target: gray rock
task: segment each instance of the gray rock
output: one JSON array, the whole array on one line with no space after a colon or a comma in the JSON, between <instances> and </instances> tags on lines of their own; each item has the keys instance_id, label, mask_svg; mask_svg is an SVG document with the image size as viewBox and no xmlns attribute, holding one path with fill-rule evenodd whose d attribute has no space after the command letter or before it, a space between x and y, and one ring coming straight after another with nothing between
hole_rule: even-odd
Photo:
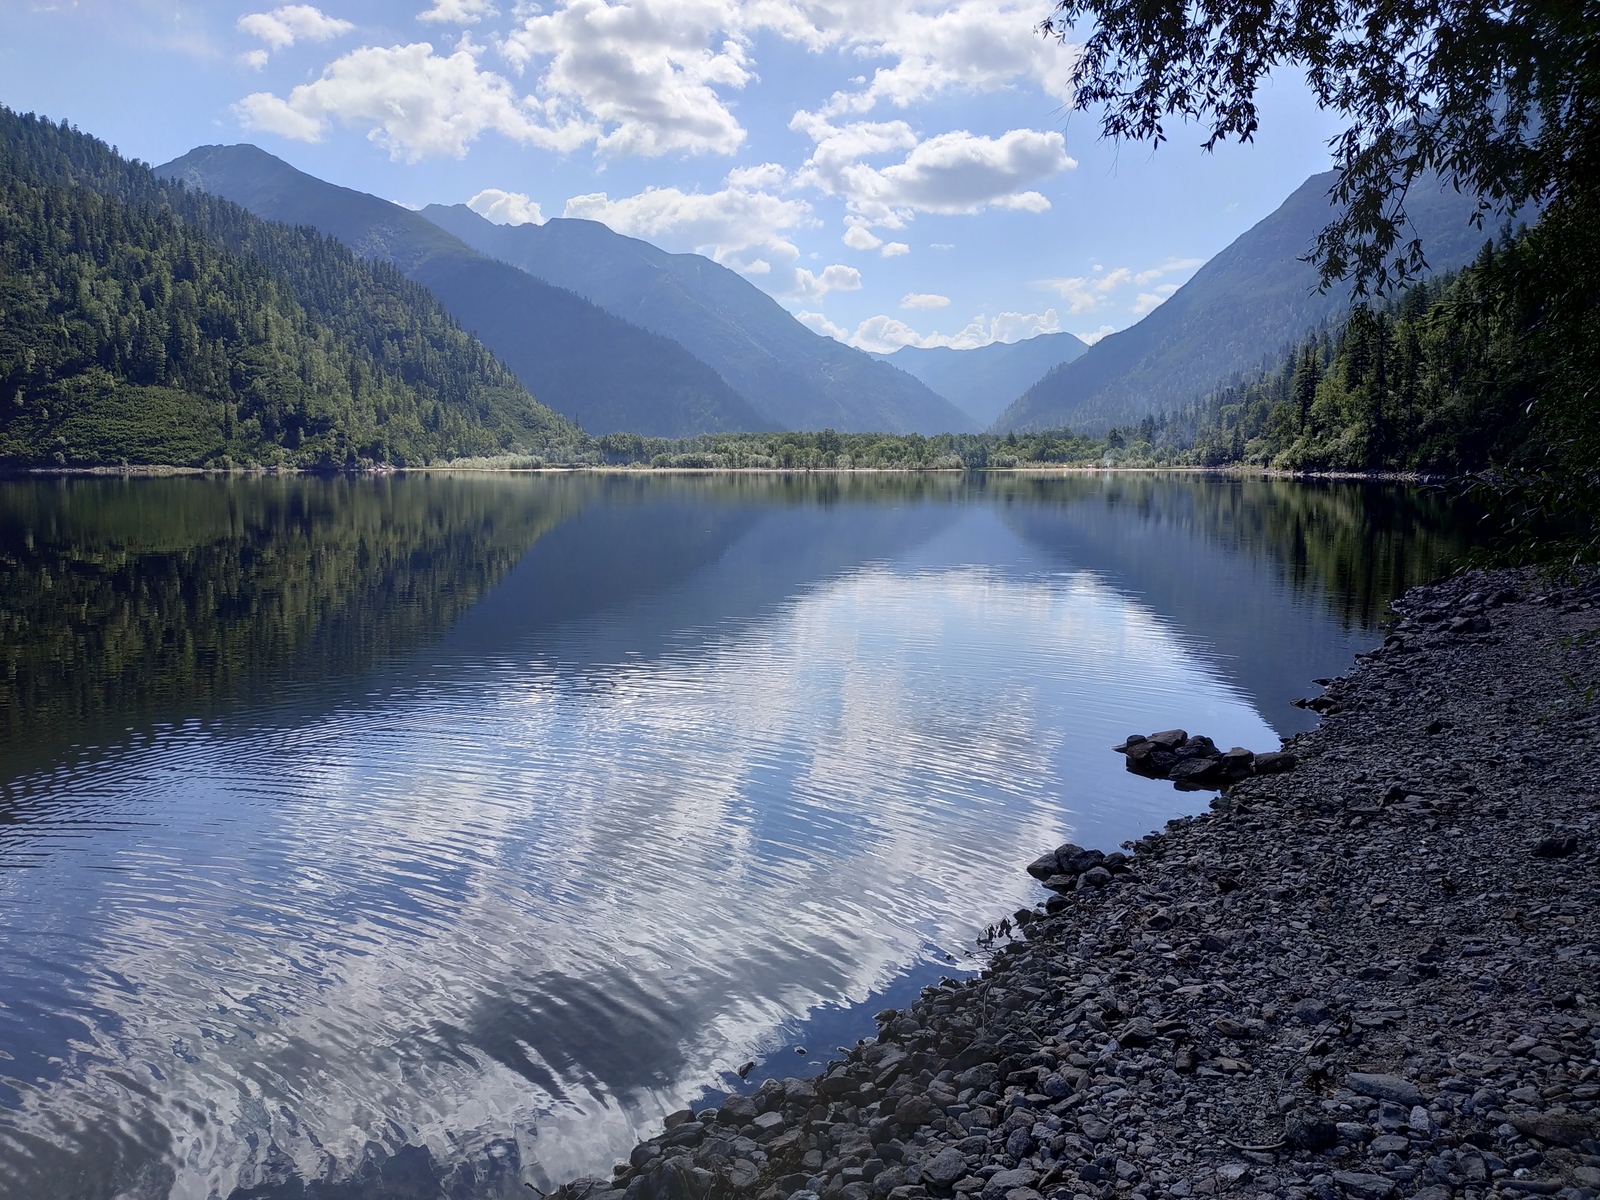
<instances>
[{"instance_id":1,"label":"gray rock","mask_svg":"<svg viewBox=\"0 0 1600 1200\"><path fill-rule=\"evenodd\" d=\"M1335 1121L1310 1111L1291 1113L1285 1120L1285 1139L1292 1147L1312 1151L1326 1150L1336 1145L1339 1139L1339 1130Z\"/></svg>"},{"instance_id":2,"label":"gray rock","mask_svg":"<svg viewBox=\"0 0 1600 1200\"><path fill-rule=\"evenodd\" d=\"M1307 998L1297 1001L1291 1009L1292 1016L1305 1025L1316 1025L1331 1018L1331 1012L1327 1004L1317 998Z\"/></svg>"},{"instance_id":3,"label":"gray rock","mask_svg":"<svg viewBox=\"0 0 1600 1200\"><path fill-rule=\"evenodd\" d=\"M1395 1182L1387 1176L1364 1172L1344 1171L1336 1171L1333 1175L1334 1182L1349 1195L1359 1197L1363 1200L1384 1200L1395 1192Z\"/></svg>"},{"instance_id":4,"label":"gray rock","mask_svg":"<svg viewBox=\"0 0 1600 1200\"><path fill-rule=\"evenodd\" d=\"M1187 731L1180 729L1174 729L1156 733L1149 736L1148 741L1163 748L1170 750L1174 749L1185 742L1188 738Z\"/></svg>"},{"instance_id":5,"label":"gray rock","mask_svg":"<svg viewBox=\"0 0 1600 1200\"><path fill-rule=\"evenodd\" d=\"M1294 770L1298 764L1297 756L1288 752L1268 752L1256 755L1253 764L1254 772L1258 775L1269 775L1289 772Z\"/></svg>"},{"instance_id":6,"label":"gray rock","mask_svg":"<svg viewBox=\"0 0 1600 1200\"><path fill-rule=\"evenodd\" d=\"M1148 1017L1138 1016L1126 1022L1117 1032L1117 1040L1121 1045L1131 1047L1141 1047L1150 1045L1158 1036L1153 1023Z\"/></svg>"},{"instance_id":7,"label":"gray rock","mask_svg":"<svg viewBox=\"0 0 1600 1200\"><path fill-rule=\"evenodd\" d=\"M1413 1083L1398 1076L1387 1074L1374 1074L1351 1072L1345 1076L1344 1083L1351 1091L1380 1100L1388 1100L1408 1107L1423 1104L1425 1099L1419 1088Z\"/></svg>"},{"instance_id":8,"label":"gray rock","mask_svg":"<svg viewBox=\"0 0 1600 1200\"><path fill-rule=\"evenodd\" d=\"M737 1095L729 1097L718 1110L717 1119L722 1124L740 1125L755 1120L758 1114L754 1099L746 1095Z\"/></svg>"},{"instance_id":9,"label":"gray rock","mask_svg":"<svg viewBox=\"0 0 1600 1200\"><path fill-rule=\"evenodd\" d=\"M1593 1133L1593 1126L1590 1119L1576 1114L1552 1113L1536 1113L1532 1114L1513 1114L1508 1122L1520 1133L1554 1145L1569 1147L1576 1146Z\"/></svg>"},{"instance_id":10,"label":"gray rock","mask_svg":"<svg viewBox=\"0 0 1600 1200\"><path fill-rule=\"evenodd\" d=\"M1380 1156L1392 1153L1408 1153L1410 1148L1410 1139L1400 1134L1384 1134L1372 1140L1368 1147L1369 1155Z\"/></svg>"},{"instance_id":11,"label":"gray rock","mask_svg":"<svg viewBox=\"0 0 1600 1200\"><path fill-rule=\"evenodd\" d=\"M784 1131L787 1122L781 1112L775 1111L770 1111L757 1115L754 1119L754 1125L761 1133L775 1136Z\"/></svg>"},{"instance_id":12,"label":"gray rock","mask_svg":"<svg viewBox=\"0 0 1600 1200\"><path fill-rule=\"evenodd\" d=\"M966 1159L960 1151L952 1147L941 1151L932 1161L924 1166L922 1170L923 1179L940 1187L948 1187L967 1173Z\"/></svg>"},{"instance_id":13,"label":"gray rock","mask_svg":"<svg viewBox=\"0 0 1600 1200\"><path fill-rule=\"evenodd\" d=\"M1096 866L1084 872L1080 879L1082 883L1094 888L1103 888L1113 881L1111 873L1102 866Z\"/></svg>"}]
</instances>

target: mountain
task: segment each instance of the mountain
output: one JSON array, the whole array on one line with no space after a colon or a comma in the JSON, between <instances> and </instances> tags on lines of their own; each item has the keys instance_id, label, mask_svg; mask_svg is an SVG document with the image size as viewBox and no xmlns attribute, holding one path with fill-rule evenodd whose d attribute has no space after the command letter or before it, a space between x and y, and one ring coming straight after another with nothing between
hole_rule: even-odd
<instances>
[{"instance_id":1,"label":"mountain","mask_svg":"<svg viewBox=\"0 0 1600 1200\"><path fill-rule=\"evenodd\" d=\"M1318 272L1302 259L1332 215L1328 193L1336 175L1332 171L1308 179L1280 207L1204 265L1181 289L1134 326L1104 338L1078 359L1054 369L1001 414L992 427L997 431L1070 427L1096 433L1110 425L1138 420L1148 413L1177 409L1237 372L1257 366L1314 327L1341 314L1351 303L1348 284L1317 294ZM1469 223L1476 201L1436 184L1414 186L1406 204L1433 271L1457 268L1474 259L1486 236Z\"/></svg>"},{"instance_id":2,"label":"mountain","mask_svg":"<svg viewBox=\"0 0 1600 1200\"><path fill-rule=\"evenodd\" d=\"M434 293L453 317L494 351L536 397L597 435L623 430L655 436L677 437L717 431L760 429L772 423L706 365L673 341L638 327L563 289L479 253L422 216L380 198L320 181L252 145L201 147L155 169L158 174L226 198L269 220L311 227L346 244L364 258L389 263Z\"/></svg>"},{"instance_id":3,"label":"mountain","mask_svg":"<svg viewBox=\"0 0 1600 1200\"><path fill-rule=\"evenodd\" d=\"M0 463L105 464L352 466L362 461L403 464L501 452L570 454L584 440L581 431L532 399L507 368L460 328L433 296L389 266L368 262L312 232L264 222L233 203L173 187L96 139L66 126L0 108L0 396Z\"/></svg>"},{"instance_id":4,"label":"mountain","mask_svg":"<svg viewBox=\"0 0 1600 1200\"><path fill-rule=\"evenodd\" d=\"M970 431L976 427L967 415L920 382L858 350L808 329L772 298L738 274L698 254L672 254L591 221L555 218L542 225L497 226L463 205L424 208L423 215L478 250L574 292L629 321L681 343L772 419L767 423L782 429L936 433Z\"/></svg>"},{"instance_id":5,"label":"mountain","mask_svg":"<svg viewBox=\"0 0 1600 1200\"><path fill-rule=\"evenodd\" d=\"M1038 335L1018 343L996 343L970 350L957 350L946 347L919 348L907 346L890 353L873 355L926 383L928 387L966 412L982 427L988 427L1010 403L1053 368L1082 356L1089 347L1070 332Z\"/></svg>"}]
</instances>

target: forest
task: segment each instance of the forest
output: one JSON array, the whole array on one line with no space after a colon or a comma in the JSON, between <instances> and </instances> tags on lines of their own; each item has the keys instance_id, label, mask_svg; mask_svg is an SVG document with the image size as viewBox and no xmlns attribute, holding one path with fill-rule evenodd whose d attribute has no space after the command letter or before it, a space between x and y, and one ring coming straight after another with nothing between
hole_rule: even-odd
<instances>
[{"instance_id":1,"label":"forest","mask_svg":"<svg viewBox=\"0 0 1600 1200\"><path fill-rule=\"evenodd\" d=\"M0 463L70 466L137 463L345 468L426 463L469 455L512 452L570 458L588 440L574 425L534 400L506 367L453 321L428 290L312 231L263 222L232 203L165 183L101 142L69 127L0 109Z\"/></svg>"}]
</instances>

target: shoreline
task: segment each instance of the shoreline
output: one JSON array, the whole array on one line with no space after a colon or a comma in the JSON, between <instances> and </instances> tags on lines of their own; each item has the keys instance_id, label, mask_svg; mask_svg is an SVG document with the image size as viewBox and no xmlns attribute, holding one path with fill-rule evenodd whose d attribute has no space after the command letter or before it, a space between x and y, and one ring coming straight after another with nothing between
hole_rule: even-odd
<instances>
[{"instance_id":1,"label":"shoreline","mask_svg":"<svg viewBox=\"0 0 1600 1200\"><path fill-rule=\"evenodd\" d=\"M1575 639L1600 623L1600 575L1575 586L1549 585L1530 571L1474 572L1407 592L1393 634L1311 702L1324 721L1284 743L1299 761L1291 773L1251 776L1217 794L1210 811L1125 845L1126 857L1010 916L1015 928L979 977L927 987L909 1009L878 1014L879 1032L814 1078L773 1081L697 1114L678 1112L607 1179L579 1179L556 1190L561 1200L1115 1200L1270 1195L1282 1200L1513 1200L1533 1196L1596 1200L1600 1187L1600 722L1578 685L1600 676L1600 641Z\"/></svg>"},{"instance_id":2,"label":"shoreline","mask_svg":"<svg viewBox=\"0 0 1600 1200\"><path fill-rule=\"evenodd\" d=\"M1187 474L1226 477L1390 483L1435 486L1448 482L1451 477L1412 472L1300 472L1258 467L1148 466L1089 464L1037 464L1002 467L660 467L637 464L551 464L539 466L497 466L462 464L440 464L424 466L386 466L372 469L327 471L308 468L218 468L170 466L0 467L0 480L47 478L158 478L181 477L272 478L276 477L361 478L424 474L535 475L591 474L654 475L926 475L1005 474L1009 475L1140 474Z\"/></svg>"}]
</instances>

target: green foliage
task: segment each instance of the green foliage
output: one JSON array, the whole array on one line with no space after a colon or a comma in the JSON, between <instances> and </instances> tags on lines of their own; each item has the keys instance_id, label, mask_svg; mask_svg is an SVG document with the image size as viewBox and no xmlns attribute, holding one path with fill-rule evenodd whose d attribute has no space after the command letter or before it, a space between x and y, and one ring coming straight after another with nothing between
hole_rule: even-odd
<instances>
[{"instance_id":1,"label":"green foliage","mask_svg":"<svg viewBox=\"0 0 1600 1200\"><path fill-rule=\"evenodd\" d=\"M231 203L161 182L145 166L124 160L105 144L67 127L0 109L0 462L67 465L134 463L348 467L371 463L415 464L463 456L582 448L582 433L528 396L510 372L454 322L427 290L309 230L268 224Z\"/></svg>"},{"instance_id":2,"label":"green foliage","mask_svg":"<svg viewBox=\"0 0 1600 1200\"><path fill-rule=\"evenodd\" d=\"M774 469L797 470L867 468L905 470L985 469L1037 465L1087 464L1099 461L1105 449L1100 441L1062 429L1027 435L942 434L929 437L917 434L840 433L827 428L819 432L793 432L766 434L714 434L686 439L648 438L626 433L609 434L596 441L603 462L612 465L633 465L680 469Z\"/></svg>"},{"instance_id":3,"label":"green foliage","mask_svg":"<svg viewBox=\"0 0 1600 1200\"><path fill-rule=\"evenodd\" d=\"M1228 0L1061 0L1043 29L1065 37L1081 23L1090 33L1073 66L1074 107L1098 111L1107 136L1161 142L1169 116L1206 126L1208 149L1229 138L1248 142L1258 128L1256 90L1271 73L1299 66L1321 107L1339 114L1346 126L1334 143L1338 213L1320 236L1314 256L1326 282L1353 276L1359 293L1369 285L1380 292L1420 274L1424 249L1407 233L1406 202L1412 184L1434 171L1459 190L1511 209L1570 200L1600 176L1596 115L1600 113L1600 6L1563 0L1513 0L1492 6L1466 0L1418 4L1397 0L1358 0L1340 5Z\"/></svg>"}]
</instances>

